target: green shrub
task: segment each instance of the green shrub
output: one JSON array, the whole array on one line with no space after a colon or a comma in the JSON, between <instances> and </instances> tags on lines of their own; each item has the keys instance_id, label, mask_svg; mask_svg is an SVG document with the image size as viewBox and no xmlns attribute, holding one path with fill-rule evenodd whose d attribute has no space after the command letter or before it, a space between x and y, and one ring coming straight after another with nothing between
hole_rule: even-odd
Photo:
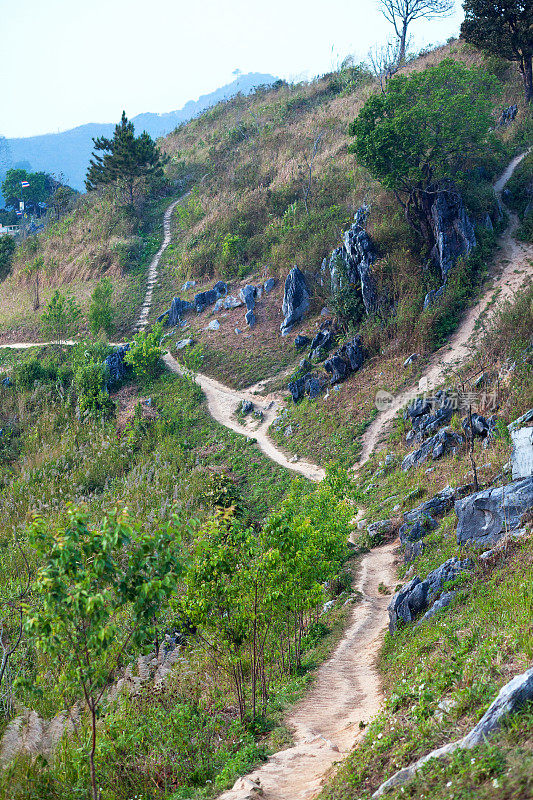
<instances>
[{"instance_id":1,"label":"green shrub","mask_svg":"<svg viewBox=\"0 0 533 800\"><path fill-rule=\"evenodd\" d=\"M14 383L19 389L28 390L32 389L36 381L43 382L50 380L50 372L37 357L32 357L27 361L20 364L15 367L13 373Z\"/></svg>"},{"instance_id":2,"label":"green shrub","mask_svg":"<svg viewBox=\"0 0 533 800\"><path fill-rule=\"evenodd\" d=\"M87 413L96 415L103 411L108 411L112 409L113 405L105 386L106 380L106 368L104 363L91 359L79 366L75 375L75 386L80 414L83 415Z\"/></svg>"},{"instance_id":3,"label":"green shrub","mask_svg":"<svg viewBox=\"0 0 533 800\"><path fill-rule=\"evenodd\" d=\"M96 337L102 330L108 337L114 331L114 311L112 306L113 284L109 278L104 277L99 281L94 290L91 299L88 315L88 322L91 333Z\"/></svg>"},{"instance_id":4,"label":"green shrub","mask_svg":"<svg viewBox=\"0 0 533 800\"><path fill-rule=\"evenodd\" d=\"M12 236L7 235L0 237L0 279L4 278L9 274L15 250L15 242Z\"/></svg>"},{"instance_id":5,"label":"green shrub","mask_svg":"<svg viewBox=\"0 0 533 800\"><path fill-rule=\"evenodd\" d=\"M143 380L156 377L160 373L161 367L160 360L162 352L160 344L162 332L162 325L158 324L149 331L142 331L135 335L125 356L125 363L129 364L133 369L135 376Z\"/></svg>"}]
</instances>

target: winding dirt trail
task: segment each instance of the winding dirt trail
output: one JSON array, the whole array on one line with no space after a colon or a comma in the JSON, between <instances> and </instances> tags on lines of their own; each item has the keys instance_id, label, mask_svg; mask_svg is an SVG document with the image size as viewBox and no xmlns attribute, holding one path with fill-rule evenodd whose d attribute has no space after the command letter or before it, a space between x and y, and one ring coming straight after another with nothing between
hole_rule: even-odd
<instances>
[{"instance_id":1,"label":"winding dirt trail","mask_svg":"<svg viewBox=\"0 0 533 800\"><path fill-rule=\"evenodd\" d=\"M380 582L390 586L394 580L394 550L397 544L393 543L372 551L363 559L357 588L362 594L362 600L354 605L349 622L343 637L331 657L318 669L313 686L302 701L295 706L287 721L294 734L294 745L271 756L265 764L245 777L238 780L232 788L221 795L219 800L241 800L256 796L257 789L261 789L264 800L311 800L321 789L332 766L346 757L363 734L363 728L358 723L366 723L379 712L382 699L379 676L376 667L376 661L387 620L387 606L390 598L378 591Z\"/></svg>"},{"instance_id":2,"label":"winding dirt trail","mask_svg":"<svg viewBox=\"0 0 533 800\"><path fill-rule=\"evenodd\" d=\"M510 299L528 277L533 277L533 245L517 241L513 236L520 222L516 214L506 207L510 220L508 226L500 238L498 251L494 258L491 273L486 282L486 287L477 303L467 312L458 329L450 338L445 346L435 353L418 384L411 387L395 397L388 408L377 416L363 436L363 446L358 468L366 462L397 413L412 400L416 392L427 392L433 390L445 379L446 375L472 355L475 344L474 334L481 335L484 328L504 301ZM530 151L526 151L513 159L494 185L499 202L504 205L501 197L503 189L518 165Z\"/></svg>"},{"instance_id":3,"label":"winding dirt trail","mask_svg":"<svg viewBox=\"0 0 533 800\"><path fill-rule=\"evenodd\" d=\"M276 416L280 401L275 395L258 398L252 388L246 391L234 390L205 375L197 374L194 378L206 395L209 412L214 419L226 427L248 438L257 440L257 444L264 454L273 461L288 469L301 474L314 482L322 480L325 474L324 470L318 466L304 460L291 461L284 453L275 446L268 436L268 428ZM245 425L239 422L234 416L243 400L250 400L254 406L263 412L263 418L259 423L253 416L247 417ZM168 352L164 357L164 361L170 370L181 375L185 374L185 370Z\"/></svg>"}]
</instances>

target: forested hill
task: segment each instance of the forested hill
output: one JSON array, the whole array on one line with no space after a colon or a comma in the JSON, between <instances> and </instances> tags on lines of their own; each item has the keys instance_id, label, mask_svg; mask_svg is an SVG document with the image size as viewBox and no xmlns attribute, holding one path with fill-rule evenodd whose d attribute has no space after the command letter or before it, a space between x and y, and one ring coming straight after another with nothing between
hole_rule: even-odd
<instances>
[{"instance_id":1,"label":"forested hill","mask_svg":"<svg viewBox=\"0 0 533 800\"><path fill-rule=\"evenodd\" d=\"M65 176L66 183L79 190L84 190L84 180L94 137L112 135L115 123L89 123L63 132L27 137L6 139L7 151L7 166L21 166L32 171L40 171ZM144 129L154 138L166 135L179 125L193 118L212 106L240 93L246 95L259 85L270 85L276 80L272 75L259 73L250 73L240 76L230 83L210 93L201 96L195 101L189 101L179 110L161 114L146 112L132 118L137 130L141 133ZM121 110L117 108L117 116Z\"/></svg>"}]
</instances>

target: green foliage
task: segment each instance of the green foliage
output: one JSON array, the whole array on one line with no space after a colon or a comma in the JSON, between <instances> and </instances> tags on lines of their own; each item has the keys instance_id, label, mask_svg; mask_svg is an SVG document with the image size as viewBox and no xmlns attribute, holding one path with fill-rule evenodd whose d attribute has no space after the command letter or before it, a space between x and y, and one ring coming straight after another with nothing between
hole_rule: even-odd
<instances>
[{"instance_id":1,"label":"green foliage","mask_svg":"<svg viewBox=\"0 0 533 800\"><path fill-rule=\"evenodd\" d=\"M354 284L350 283L347 269L344 261L339 255L335 266L337 282L337 289L331 293L331 297L328 301L329 306L340 319L351 328L355 329L363 318L365 313L361 290L360 283Z\"/></svg>"},{"instance_id":2,"label":"green foliage","mask_svg":"<svg viewBox=\"0 0 533 800\"><path fill-rule=\"evenodd\" d=\"M62 295L57 289L52 296L49 304L41 317L41 327L44 335L49 336L60 345L67 341L74 331L77 322L81 314L81 310L75 299L71 296Z\"/></svg>"},{"instance_id":3,"label":"green foliage","mask_svg":"<svg viewBox=\"0 0 533 800\"><path fill-rule=\"evenodd\" d=\"M14 238L8 235L0 236L0 280L5 278L10 272L14 254L16 247Z\"/></svg>"},{"instance_id":4,"label":"green foliage","mask_svg":"<svg viewBox=\"0 0 533 800\"><path fill-rule=\"evenodd\" d=\"M133 122L129 122L123 110L121 121L115 128L113 138L99 137L94 140L94 150L86 176L86 187L89 192L103 186L113 185L120 195L132 208L139 194L144 191L152 184L163 177L163 167L167 159L162 155L149 135L145 132L135 138ZM103 152L102 157L98 152Z\"/></svg>"},{"instance_id":5,"label":"green foliage","mask_svg":"<svg viewBox=\"0 0 533 800\"><path fill-rule=\"evenodd\" d=\"M162 325L160 322L149 331L142 331L135 335L125 356L124 362L132 366L135 376L142 380L156 377L159 373L161 368L160 360L162 353L161 345Z\"/></svg>"},{"instance_id":6,"label":"green foliage","mask_svg":"<svg viewBox=\"0 0 533 800\"><path fill-rule=\"evenodd\" d=\"M483 153L491 123L491 102L496 86L493 76L476 67L469 68L450 60L445 61L409 76L400 75L388 81L386 94L372 94L349 129L355 140L351 148L360 162L387 188L404 197L412 224L424 225L420 233L426 237L428 210L427 188L446 180L455 180L471 168L473 161Z\"/></svg>"},{"instance_id":7,"label":"green foliage","mask_svg":"<svg viewBox=\"0 0 533 800\"><path fill-rule=\"evenodd\" d=\"M37 172L33 173L25 171L25 169L9 169L2 184L2 193L7 207L18 208L19 201L23 200L27 208L40 215L41 211L38 205L41 202L45 202L49 199L54 187L54 182L49 174L42 172ZM24 181L29 182L30 186L23 188L20 183Z\"/></svg>"},{"instance_id":8,"label":"green foliage","mask_svg":"<svg viewBox=\"0 0 533 800\"><path fill-rule=\"evenodd\" d=\"M113 284L109 278L105 277L99 281L94 290L91 299L88 315L88 322L91 333L96 337L102 330L108 337L114 331L114 311L112 306Z\"/></svg>"},{"instance_id":9,"label":"green foliage","mask_svg":"<svg viewBox=\"0 0 533 800\"><path fill-rule=\"evenodd\" d=\"M55 690L70 705L82 696L91 715L91 734L90 763L93 800L98 800L94 761L96 737L96 712L106 687L115 670L135 652L133 648L146 645L153 634L153 622L175 588L181 565L179 557L177 531L170 525L152 534L135 527L125 512L116 511L104 518L98 527L94 528L86 511L69 506L65 522L52 528L41 516L35 516L29 528L28 539L43 566L38 569L33 586L34 605L29 609L24 630L37 651L47 658ZM51 676L42 676L42 683L46 686Z\"/></svg>"},{"instance_id":10,"label":"green foliage","mask_svg":"<svg viewBox=\"0 0 533 800\"><path fill-rule=\"evenodd\" d=\"M91 358L79 366L75 374L74 381L79 410L81 415L89 414L96 415L103 411L111 411L113 408L113 404L106 389L106 383L107 373L106 366L103 362L95 360Z\"/></svg>"},{"instance_id":11,"label":"green foliage","mask_svg":"<svg viewBox=\"0 0 533 800\"><path fill-rule=\"evenodd\" d=\"M242 236L235 234L227 233L222 242L222 260L223 264L226 268L230 267L234 267L242 263L245 251L245 242Z\"/></svg>"},{"instance_id":12,"label":"green foliage","mask_svg":"<svg viewBox=\"0 0 533 800\"><path fill-rule=\"evenodd\" d=\"M487 0L465 0L463 5L465 18L461 26L461 35L468 42L483 50L491 52L497 56L517 63L524 82L525 100L530 103L533 99L532 62L533 52L533 44L531 32L533 24L533 11L528 0L501 0L497 3Z\"/></svg>"}]
</instances>

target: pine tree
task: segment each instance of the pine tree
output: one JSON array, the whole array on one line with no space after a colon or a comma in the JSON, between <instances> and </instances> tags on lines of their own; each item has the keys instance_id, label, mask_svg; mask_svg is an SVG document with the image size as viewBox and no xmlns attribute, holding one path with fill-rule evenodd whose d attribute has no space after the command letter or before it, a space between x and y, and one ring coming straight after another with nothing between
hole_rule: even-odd
<instances>
[{"instance_id":1,"label":"pine tree","mask_svg":"<svg viewBox=\"0 0 533 800\"><path fill-rule=\"evenodd\" d=\"M510 61L516 61L524 83L525 101L530 104L533 102L533 3L528 0L465 0L464 5L465 19L461 27L461 35L467 42Z\"/></svg>"},{"instance_id":2,"label":"pine tree","mask_svg":"<svg viewBox=\"0 0 533 800\"><path fill-rule=\"evenodd\" d=\"M88 192L111 184L132 208L141 189L148 183L163 177L163 167L168 158L161 154L151 137L145 132L136 138L133 123L129 122L123 110L121 121L115 128L113 138L100 137L93 139L94 149L87 173L85 184Z\"/></svg>"}]
</instances>

